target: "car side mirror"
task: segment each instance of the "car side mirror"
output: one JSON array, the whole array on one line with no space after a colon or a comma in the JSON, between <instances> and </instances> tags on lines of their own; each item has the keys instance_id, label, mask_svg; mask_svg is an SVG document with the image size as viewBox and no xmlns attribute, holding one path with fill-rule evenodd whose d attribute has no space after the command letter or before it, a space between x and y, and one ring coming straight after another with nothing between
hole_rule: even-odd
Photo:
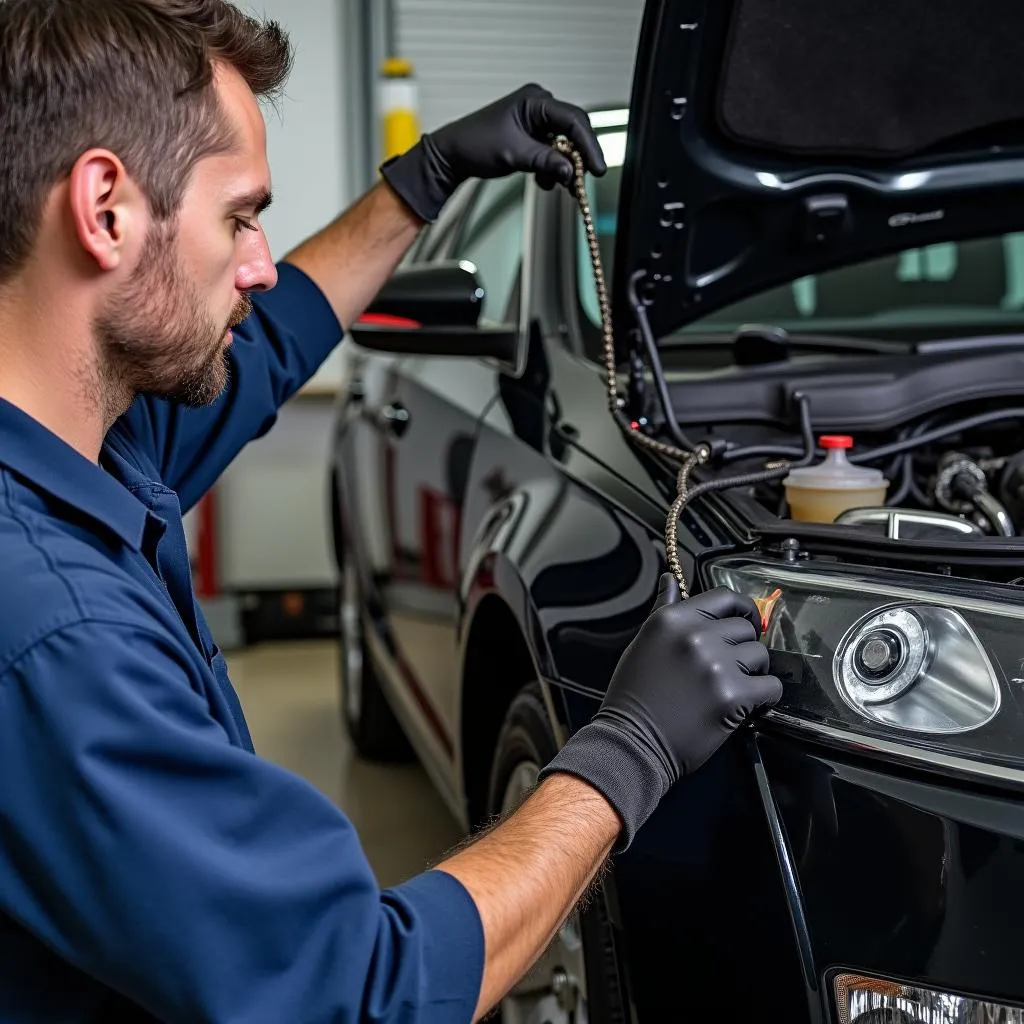
<instances>
[{"instance_id":1,"label":"car side mirror","mask_svg":"<svg viewBox=\"0 0 1024 1024\"><path fill-rule=\"evenodd\" d=\"M351 338L360 346L377 351L404 354L487 357L515 366L519 345L518 330L508 326L479 326L479 320L485 292L475 267L466 261L450 261L398 269L390 278L364 313L350 329Z\"/></svg>"}]
</instances>

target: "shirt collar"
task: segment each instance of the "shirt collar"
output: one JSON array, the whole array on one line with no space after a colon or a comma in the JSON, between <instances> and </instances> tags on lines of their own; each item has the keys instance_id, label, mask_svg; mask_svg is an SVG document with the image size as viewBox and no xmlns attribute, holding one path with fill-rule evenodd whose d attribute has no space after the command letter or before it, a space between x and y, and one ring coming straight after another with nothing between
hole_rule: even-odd
<instances>
[{"instance_id":1,"label":"shirt collar","mask_svg":"<svg viewBox=\"0 0 1024 1024\"><path fill-rule=\"evenodd\" d=\"M74 508L109 529L134 550L140 551L149 511L129 490L99 466L91 462L56 435L11 403L0 398L0 464L14 471L51 496Z\"/></svg>"}]
</instances>

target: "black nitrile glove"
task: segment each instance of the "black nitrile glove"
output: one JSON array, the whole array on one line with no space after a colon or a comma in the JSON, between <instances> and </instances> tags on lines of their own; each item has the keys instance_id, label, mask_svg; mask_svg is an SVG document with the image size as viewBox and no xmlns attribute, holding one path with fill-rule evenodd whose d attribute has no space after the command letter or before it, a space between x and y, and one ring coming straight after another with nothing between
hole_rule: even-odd
<instances>
[{"instance_id":1,"label":"black nitrile glove","mask_svg":"<svg viewBox=\"0 0 1024 1024\"><path fill-rule=\"evenodd\" d=\"M516 172L533 172L541 186L549 190L556 183L570 185L575 171L571 160L551 147L554 136L565 135L579 151L586 169L598 177L607 171L603 155L586 113L581 108L556 100L551 93L537 85L528 85L476 112L424 135L409 151L382 164L381 173L390 186L423 221L433 222L456 189L469 178L500 178Z\"/></svg>"},{"instance_id":2,"label":"black nitrile glove","mask_svg":"<svg viewBox=\"0 0 1024 1024\"><path fill-rule=\"evenodd\" d=\"M780 680L767 674L770 655L758 638L762 618L752 600L723 587L681 602L678 584L670 574L663 575L655 608L619 661L602 704L592 722L577 731L541 774L541 778L560 771L578 776L599 790L618 812L624 828L615 852L623 851L675 782L699 768L740 725L753 715L776 703L783 693Z\"/></svg>"}]
</instances>

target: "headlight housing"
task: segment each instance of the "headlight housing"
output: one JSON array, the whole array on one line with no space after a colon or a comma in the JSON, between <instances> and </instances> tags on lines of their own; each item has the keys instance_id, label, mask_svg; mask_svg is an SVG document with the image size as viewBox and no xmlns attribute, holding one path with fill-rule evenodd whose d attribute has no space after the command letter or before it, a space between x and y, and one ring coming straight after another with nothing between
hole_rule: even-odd
<instances>
[{"instance_id":1,"label":"headlight housing","mask_svg":"<svg viewBox=\"0 0 1024 1024\"><path fill-rule=\"evenodd\" d=\"M775 711L799 722L858 737L873 737L926 751L1024 769L1024 714L1019 697L1024 681L1024 610L1018 588L947 579L890 569L878 570L730 556L707 566L712 586L726 585L755 599L766 615L764 640L772 653L772 670L782 678L785 693Z\"/></svg>"},{"instance_id":2,"label":"headlight housing","mask_svg":"<svg viewBox=\"0 0 1024 1024\"><path fill-rule=\"evenodd\" d=\"M1005 1004L980 1000L909 984L854 974L837 974L833 979L839 1024L1024 1024L1024 1009Z\"/></svg>"}]
</instances>

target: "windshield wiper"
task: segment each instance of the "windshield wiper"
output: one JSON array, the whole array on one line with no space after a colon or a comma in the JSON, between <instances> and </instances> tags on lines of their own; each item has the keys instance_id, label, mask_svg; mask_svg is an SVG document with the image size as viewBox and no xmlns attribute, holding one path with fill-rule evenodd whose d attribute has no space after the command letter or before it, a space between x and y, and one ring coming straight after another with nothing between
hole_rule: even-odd
<instances>
[{"instance_id":1,"label":"windshield wiper","mask_svg":"<svg viewBox=\"0 0 1024 1024\"><path fill-rule=\"evenodd\" d=\"M737 365L758 365L786 361L793 350L849 353L858 354L905 354L914 351L914 347L904 342L893 342L876 339L803 334L793 335L781 327L771 325L749 324L739 328L731 338L734 359Z\"/></svg>"},{"instance_id":2,"label":"windshield wiper","mask_svg":"<svg viewBox=\"0 0 1024 1024\"><path fill-rule=\"evenodd\" d=\"M1024 333L992 334L975 334L968 336L915 339L890 339L803 333L794 334L781 327L763 324L745 324L733 332L677 334L667 342L672 349L731 346L736 365L761 365L787 361L793 352L810 352L879 355L933 355L993 349L1024 348Z\"/></svg>"},{"instance_id":3,"label":"windshield wiper","mask_svg":"<svg viewBox=\"0 0 1024 1024\"><path fill-rule=\"evenodd\" d=\"M916 351L912 342L817 334L791 334L783 328L772 325L747 324L732 332L682 333L674 335L658 344L672 350L731 347L735 361L740 365L753 365L787 361L793 351L808 352L897 355L904 355Z\"/></svg>"}]
</instances>

